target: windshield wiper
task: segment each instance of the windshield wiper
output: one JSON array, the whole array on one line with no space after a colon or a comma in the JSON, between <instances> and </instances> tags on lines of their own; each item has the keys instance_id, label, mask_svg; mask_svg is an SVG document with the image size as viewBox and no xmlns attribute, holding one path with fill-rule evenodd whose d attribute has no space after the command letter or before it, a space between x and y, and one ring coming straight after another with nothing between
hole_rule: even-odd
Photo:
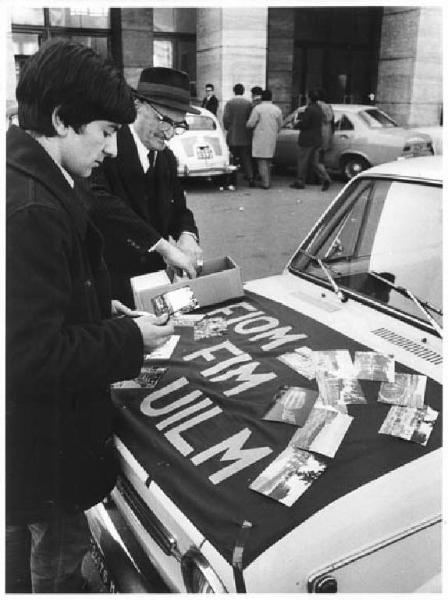
<instances>
[{"instance_id":1,"label":"windshield wiper","mask_svg":"<svg viewBox=\"0 0 448 600\"><path fill-rule=\"evenodd\" d=\"M411 299L431 323L442 339L442 329L434 319L429 311L430 310L439 315L443 316L442 310L436 307L427 301L422 300L418 298L407 288L397 285L389 280L382 277L377 273L369 270L368 274L397 291L401 294L406 296Z\"/></svg>"},{"instance_id":2,"label":"windshield wiper","mask_svg":"<svg viewBox=\"0 0 448 600\"><path fill-rule=\"evenodd\" d=\"M325 264L320 258L316 256L311 254L304 250L299 250L299 252L318 263L332 287L336 295L341 302L347 302L348 299L346 295L345 295L337 284L334 278Z\"/></svg>"}]
</instances>

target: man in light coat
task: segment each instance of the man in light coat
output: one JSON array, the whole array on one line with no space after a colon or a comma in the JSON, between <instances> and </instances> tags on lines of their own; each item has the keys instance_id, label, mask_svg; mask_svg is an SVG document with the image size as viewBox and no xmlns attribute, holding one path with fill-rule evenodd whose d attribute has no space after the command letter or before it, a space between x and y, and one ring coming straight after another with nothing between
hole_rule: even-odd
<instances>
[{"instance_id":1,"label":"man in light coat","mask_svg":"<svg viewBox=\"0 0 448 600\"><path fill-rule=\"evenodd\" d=\"M277 137L282 125L283 119L281 109L272 103L272 92L267 89L262 92L262 102L254 107L247 122L247 127L253 129L252 148L252 155L257 161L258 169L261 179L260 187L264 189L269 189L271 182L270 174L271 160L275 152Z\"/></svg>"}]
</instances>

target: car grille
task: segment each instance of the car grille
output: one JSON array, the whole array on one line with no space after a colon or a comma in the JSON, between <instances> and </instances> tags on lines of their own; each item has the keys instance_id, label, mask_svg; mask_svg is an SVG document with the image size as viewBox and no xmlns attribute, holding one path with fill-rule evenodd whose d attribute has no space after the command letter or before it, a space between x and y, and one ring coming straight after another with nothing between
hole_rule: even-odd
<instances>
[{"instance_id":1,"label":"car grille","mask_svg":"<svg viewBox=\"0 0 448 600\"><path fill-rule=\"evenodd\" d=\"M217 137L209 136L204 136L204 141L211 146L214 152L215 156L222 156L223 152L220 141Z\"/></svg>"},{"instance_id":2,"label":"car grille","mask_svg":"<svg viewBox=\"0 0 448 600\"><path fill-rule=\"evenodd\" d=\"M390 342L395 345L400 347L429 362L436 365L442 364L443 360L442 356L436 352L429 349L424 346L393 332L385 328L378 328L380 329L373 330L372 333Z\"/></svg>"},{"instance_id":3,"label":"car grille","mask_svg":"<svg viewBox=\"0 0 448 600\"><path fill-rule=\"evenodd\" d=\"M189 157L193 157L194 155L194 149L197 143L197 137L186 137L182 139L181 138L181 143L186 155Z\"/></svg>"}]
</instances>

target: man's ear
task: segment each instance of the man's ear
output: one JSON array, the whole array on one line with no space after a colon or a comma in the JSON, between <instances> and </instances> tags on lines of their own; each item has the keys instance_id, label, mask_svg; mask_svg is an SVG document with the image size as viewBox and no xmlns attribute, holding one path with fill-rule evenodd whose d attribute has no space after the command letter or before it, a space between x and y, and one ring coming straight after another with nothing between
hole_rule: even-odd
<instances>
[{"instance_id":1,"label":"man's ear","mask_svg":"<svg viewBox=\"0 0 448 600\"><path fill-rule=\"evenodd\" d=\"M53 110L52 117L52 124L55 131L57 135L61 137L65 137L68 133L69 128L62 120L59 115L59 111L60 107L58 106Z\"/></svg>"}]
</instances>

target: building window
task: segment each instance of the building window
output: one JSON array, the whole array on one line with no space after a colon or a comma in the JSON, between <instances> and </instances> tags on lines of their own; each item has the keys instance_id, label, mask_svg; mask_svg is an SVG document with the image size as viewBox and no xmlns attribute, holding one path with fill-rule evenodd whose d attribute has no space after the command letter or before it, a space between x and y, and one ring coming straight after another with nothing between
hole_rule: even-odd
<instances>
[{"instance_id":1,"label":"building window","mask_svg":"<svg viewBox=\"0 0 448 600\"><path fill-rule=\"evenodd\" d=\"M173 68L173 42L168 40L154 40L153 49L153 65L156 67L166 67Z\"/></svg>"},{"instance_id":2,"label":"building window","mask_svg":"<svg viewBox=\"0 0 448 600\"><path fill-rule=\"evenodd\" d=\"M197 8L153 8L153 29L154 33L153 52L153 65L175 68L186 72L189 76L191 84L191 96L196 97L196 18Z\"/></svg>"},{"instance_id":3,"label":"building window","mask_svg":"<svg viewBox=\"0 0 448 600\"><path fill-rule=\"evenodd\" d=\"M12 36L17 77L24 63L28 57L36 52L43 41L56 38L69 39L87 46L103 56L109 56L111 52L111 43L110 10L106 8L16 8L11 10Z\"/></svg>"},{"instance_id":4,"label":"building window","mask_svg":"<svg viewBox=\"0 0 448 600\"><path fill-rule=\"evenodd\" d=\"M110 25L109 20L109 10L105 8L49 8L49 18L51 26L69 27L76 28L97 28L108 29Z\"/></svg>"},{"instance_id":5,"label":"building window","mask_svg":"<svg viewBox=\"0 0 448 600\"><path fill-rule=\"evenodd\" d=\"M13 24L44 26L44 9L40 8L18 8L16 7L11 9L11 20Z\"/></svg>"}]
</instances>

